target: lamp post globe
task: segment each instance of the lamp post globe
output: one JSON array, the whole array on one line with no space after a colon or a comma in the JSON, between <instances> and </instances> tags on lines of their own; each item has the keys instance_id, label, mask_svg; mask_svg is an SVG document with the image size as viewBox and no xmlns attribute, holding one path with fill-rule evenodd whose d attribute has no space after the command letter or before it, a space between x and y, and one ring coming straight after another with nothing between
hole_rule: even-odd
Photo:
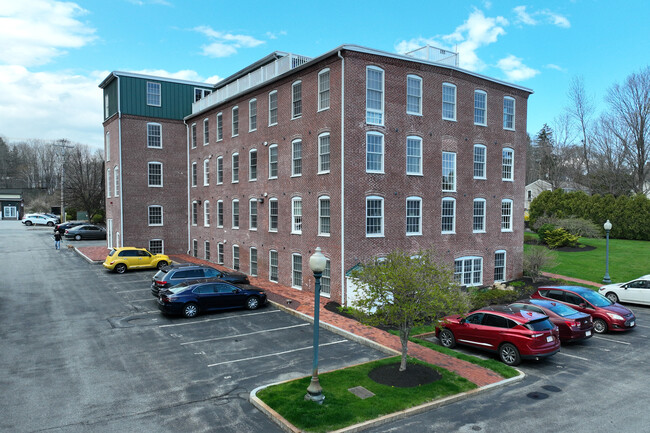
<instances>
[{"instance_id":1,"label":"lamp post globe","mask_svg":"<svg viewBox=\"0 0 650 433\"><path fill-rule=\"evenodd\" d=\"M605 229L606 235L606 269L604 277L602 281L602 282L606 284L610 284L611 283L611 279L610 277L608 267L609 269L609 234L612 228L612 223L608 220L604 223L603 228Z\"/></svg>"},{"instance_id":2,"label":"lamp post globe","mask_svg":"<svg viewBox=\"0 0 650 433\"><path fill-rule=\"evenodd\" d=\"M314 275L315 280L314 295L314 306L313 355L312 378L310 384L307 389L307 393L304 400L311 400L321 405L325 397L322 393L322 388L319 382L318 373L318 357L319 335L319 321L320 299L320 280L322 273L325 269L327 264L327 259L322 253L320 247L316 247L314 254L309 258L309 265Z\"/></svg>"}]
</instances>

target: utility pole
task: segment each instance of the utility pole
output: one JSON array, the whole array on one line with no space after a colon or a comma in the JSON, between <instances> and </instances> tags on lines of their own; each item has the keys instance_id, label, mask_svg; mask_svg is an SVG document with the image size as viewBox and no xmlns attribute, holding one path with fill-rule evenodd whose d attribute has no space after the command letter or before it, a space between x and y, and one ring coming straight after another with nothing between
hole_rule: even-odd
<instances>
[{"instance_id":1,"label":"utility pole","mask_svg":"<svg viewBox=\"0 0 650 433\"><path fill-rule=\"evenodd\" d=\"M62 151L63 161L61 167L61 223L64 223L66 218L64 203L64 190L65 170L66 154L67 156L66 150L69 148L74 148L74 146L67 144L70 142L65 139L60 139L56 144L52 144L52 146L59 147Z\"/></svg>"}]
</instances>

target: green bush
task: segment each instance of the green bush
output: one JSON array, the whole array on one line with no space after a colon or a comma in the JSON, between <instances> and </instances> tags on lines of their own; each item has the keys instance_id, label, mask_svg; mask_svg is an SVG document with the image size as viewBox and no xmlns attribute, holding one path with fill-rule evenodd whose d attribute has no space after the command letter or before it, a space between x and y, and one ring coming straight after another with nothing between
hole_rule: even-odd
<instances>
[{"instance_id":1,"label":"green bush","mask_svg":"<svg viewBox=\"0 0 650 433\"><path fill-rule=\"evenodd\" d=\"M576 246L578 244L579 236L572 235L568 231L563 228L558 228L546 232L544 236L544 241L550 248L554 249L567 246L572 247Z\"/></svg>"},{"instance_id":2,"label":"green bush","mask_svg":"<svg viewBox=\"0 0 650 433\"><path fill-rule=\"evenodd\" d=\"M547 233L548 233L556 229L556 226L552 224L548 223L546 223L541 226L537 231L537 233L541 243L546 243L546 239Z\"/></svg>"},{"instance_id":3,"label":"green bush","mask_svg":"<svg viewBox=\"0 0 650 433\"><path fill-rule=\"evenodd\" d=\"M602 237L602 228L590 221L583 218L566 218L557 221L557 227L563 228L571 234L579 237L598 238Z\"/></svg>"},{"instance_id":4,"label":"green bush","mask_svg":"<svg viewBox=\"0 0 650 433\"><path fill-rule=\"evenodd\" d=\"M489 289L484 291L479 291L473 292L470 296L470 302L472 310L478 309L489 305L506 304L511 303L519 299L519 292L514 290L505 290L493 289Z\"/></svg>"}]
</instances>

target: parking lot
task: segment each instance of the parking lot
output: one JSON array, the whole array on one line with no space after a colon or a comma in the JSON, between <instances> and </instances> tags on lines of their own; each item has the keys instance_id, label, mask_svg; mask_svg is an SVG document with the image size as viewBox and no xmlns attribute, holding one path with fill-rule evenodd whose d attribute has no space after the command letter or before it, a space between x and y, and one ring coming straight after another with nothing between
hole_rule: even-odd
<instances>
[{"instance_id":1,"label":"parking lot","mask_svg":"<svg viewBox=\"0 0 650 433\"><path fill-rule=\"evenodd\" d=\"M24 227L18 222L0 221L0 255L4 271L0 307L0 357L2 392L0 396L0 431L25 432L39 431L74 432L153 431L157 432L204 431L270 432L281 430L247 401L250 391L258 386L311 374L312 363L312 324L269 305L254 311L236 310L204 315L191 319L162 316L150 291L151 278L155 271L136 271L120 275L108 272L100 265L88 263L64 245L59 252L54 249L50 228ZM321 329L319 368L324 371L381 358L387 355Z\"/></svg>"}]
</instances>

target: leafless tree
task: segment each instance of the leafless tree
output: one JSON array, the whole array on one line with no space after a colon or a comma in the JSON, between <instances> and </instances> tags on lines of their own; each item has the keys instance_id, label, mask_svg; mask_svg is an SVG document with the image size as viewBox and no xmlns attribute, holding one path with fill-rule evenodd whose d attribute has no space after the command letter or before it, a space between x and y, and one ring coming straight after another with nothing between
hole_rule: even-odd
<instances>
[{"instance_id":1,"label":"leafless tree","mask_svg":"<svg viewBox=\"0 0 650 433\"><path fill-rule=\"evenodd\" d=\"M589 179L590 169L590 147L591 147L589 134L590 126L594 113L594 107L593 98L586 94L583 76L574 77L570 83L568 92L569 104L567 111L580 139L582 148L582 153L585 169L586 178Z\"/></svg>"},{"instance_id":2,"label":"leafless tree","mask_svg":"<svg viewBox=\"0 0 650 433\"><path fill-rule=\"evenodd\" d=\"M67 154L66 169L65 190L66 204L87 212L90 220L100 210L104 208L104 165L101 151L91 153L88 147L77 143L74 149L69 150Z\"/></svg>"},{"instance_id":3,"label":"leafless tree","mask_svg":"<svg viewBox=\"0 0 650 433\"><path fill-rule=\"evenodd\" d=\"M627 149L621 142L617 135L612 132L615 130L622 130L619 126L614 126L616 119L610 116L602 115L594 125L592 139L592 143L593 147L592 151L593 157L592 161L591 182L592 192L602 194L612 194L616 196L628 194L633 189L633 176L631 175L627 161L629 159Z\"/></svg>"}]
</instances>

